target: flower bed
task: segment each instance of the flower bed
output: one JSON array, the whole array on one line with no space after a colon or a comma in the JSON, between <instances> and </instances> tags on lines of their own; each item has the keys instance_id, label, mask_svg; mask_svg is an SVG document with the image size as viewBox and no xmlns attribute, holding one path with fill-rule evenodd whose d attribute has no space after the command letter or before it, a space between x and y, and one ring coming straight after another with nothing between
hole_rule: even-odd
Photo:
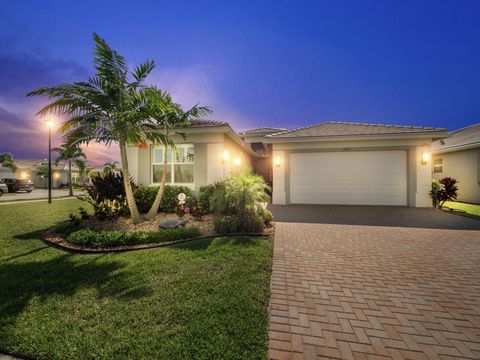
<instances>
[{"instance_id":1,"label":"flower bed","mask_svg":"<svg viewBox=\"0 0 480 360\"><path fill-rule=\"evenodd\" d=\"M84 229L71 233L64 241L82 248L107 248L119 246L160 243L199 237L201 234L199 229L195 227L167 229L151 232L135 232L113 231L100 231L100 232L89 229Z\"/></svg>"}]
</instances>

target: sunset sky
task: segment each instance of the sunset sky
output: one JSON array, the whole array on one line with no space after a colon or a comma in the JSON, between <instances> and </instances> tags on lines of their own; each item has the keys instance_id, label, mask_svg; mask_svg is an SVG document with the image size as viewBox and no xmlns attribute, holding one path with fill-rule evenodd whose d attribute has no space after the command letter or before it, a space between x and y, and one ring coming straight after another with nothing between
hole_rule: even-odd
<instances>
[{"instance_id":1,"label":"sunset sky","mask_svg":"<svg viewBox=\"0 0 480 360\"><path fill-rule=\"evenodd\" d=\"M214 109L211 119L227 121L237 130L266 126L292 128L330 120L446 127L451 130L480 122L480 0L438 1L408 0L314 1L82 1L1 1L0 15L0 152L9 151L17 158L46 158L47 131L35 113L46 100L41 98L26 98L24 94L38 87L84 80L93 73L91 59L94 31L104 38L133 65L148 59L154 59L157 66L148 82L171 92L177 102L189 106L198 102ZM90 161L99 164L118 157L116 148L108 149L93 143L87 150Z\"/></svg>"}]
</instances>

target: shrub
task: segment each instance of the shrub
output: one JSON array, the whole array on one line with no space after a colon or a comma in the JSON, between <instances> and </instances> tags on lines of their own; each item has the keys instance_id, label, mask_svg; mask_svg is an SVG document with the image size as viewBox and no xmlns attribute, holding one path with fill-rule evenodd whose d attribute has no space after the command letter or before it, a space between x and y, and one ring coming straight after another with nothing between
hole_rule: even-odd
<instances>
[{"instance_id":1,"label":"shrub","mask_svg":"<svg viewBox=\"0 0 480 360\"><path fill-rule=\"evenodd\" d=\"M100 219L110 218L127 215L130 213L127 204L123 182L123 174L111 172L103 175L98 175L91 177L91 184L86 187L87 195L78 196L79 199L90 203L93 207L94 211L94 215ZM132 181L132 186L134 185Z\"/></svg>"},{"instance_id":2,"label":"shrub","mask_svg":"<svg viewBox=\"0 0 480 360\"><path fill-rule=\"evenodd\" d=\"M185 205L186 207L190 207L195 204L195 198L192 192L188 187L175 185L166 185L164 191L160 205L159 211L164 212L175 212L178 204L178 194L184 192L187 197ZM142 213L147 213L153 204L159 188L158 186L141 186L134 190L135 199L137 203L138 210Z\"/></svg>"},{"instance_id":3,"label":"shrub","mask_svg":"<svg viewBox=\"0 0 480 360\"><path fill-rule=\"evenodd\" d=\"M244 233L258 233L263 231L264 225L264 221L257 213L253 212L248 212L242 215L237 214L235 215L230 215L218 218L214 221L214 228L217 233L224 234L241 232Z\"/></svg>"},{"instance_id":4,"label":"shrub","mask_svg":"<svg viewBox=\"0 0 480 360\"><path fill-rule=\"evenodd\" d=\"M269 187L261 176L254 174L250 171L246 170L237 175L232 175L223 181L223 186L216 187L213 194L210 199L211 210L217 211L223 214L244 214L249 211L256 211L259 202L267 202L270 198L268 194Z\"/></svg>"},{"instance_id":5,"label":"shrub","mask_svg":"<svg viewBox=\"0 0 480 360\"><path fill-rule=\"evenodd\" d=\"M216 233L222 234L235 233L239 231L238 228L238 217L234 215L230 215L232 216L225 216L214 220L214 229Z\"/></svg>"},{"instance_id":6,"label":"shrub","mask_svg":"<svg viewBox=\"0 0 480 360\"><path fill-rule=\"evenodd\" d=\"M98 219L103 220L107 218L112 219L110 218L115 218L121 216L125 216L129 214L128 204L126 199L122 197L112 200L106 199L99 203L94 203L94 214Z\"/></svg>"},{"instance_id":7,"label":"shrub","mask_svg":"<svg viewBox=\"0 0 480 360\"><path fill-rule=\"evenodd\" d=\"M438 182L441 187L434 192L433 187L430 194L432 198L434 204L441 209L446 201L453 201L457 199L458 195L458 187L456 184L459 182L455 179L450 177L444 177Z\"/></svg>"},{"instance_id":8,"label":"shrub","mask_svg":"<svg viewBox=\"0 0 480 360\"><path fill-rule=\"evenodd\" d=\"M211 184L204 186L200 187L198 196L198 200L197 205L203 210L204 214L209 214L212 210L212 208L211 199L215 191L219 191L224 188L223 183L224 182L216 182L215 184Z\"/></svg>"},{"instance_id":9,"label":"shrub","mask_svg":"<svg viewBox=\"0 0 480 360\"><path fill-rule=\"evenodd\" d=\"M239 222L239 231L246 233L258 233L263 231L264 225L264 219L255 212L250 211L240 216L241 215L237 215Z\"/></svg>"},{"instance_id":10,"label":"shrub","mask_svg":"<svg viewBox=\"0 0 480 360\"><path fill-rule=\"evenodd\" d=\"M115 200L121 197L125 197L125 192L123 182L123 174L111 172L103 175L97 175L91 177L91 185L87 187L87 191L91 198L95 200L100 203L107 199L110 200Z\"/></svg>"},{"instance_id":11,"label":"shrub","mask_svg":"<svg viewBox=\"0 0 480 360\"><path fill-rule=\"evenodd\" d=\"M158 191L158 187L150 186L139 186L134 192L135 202L136 200L137 207L140 213L147 213L151 207Z\"/></svg>"},{"instance_id":12,"label":"shrub","mask_svg":"<svg viewBox=\"0 0 480 360\"><path fill-rule=\"evenodd\" d=\"M441 185L435 180L432 180L431 189L430 195L432 199L432 204L435 209L438 205L437 192L441 189Z\"/></svg>"},{"instance_id":13,"label":"shrub","mask_svg":"<svg viewBox=\"0 0 480 360\"><path fill-rule=\"evenodd\" d=\"M66 241L83 248L105 248L119 246L155 243L165 242L184 239L197 237L201 234L199 229L195 227L183 227L185 228L169 229L153 232L130 232L114 231L100 231L100 232L89 229L84 229L74 232L67 237Z\"/></svg>"},{"instance_id":14,"label":"shrub","mask_svg":"<svg viewBox=\"0 0 480 360\"><path fill-rule=\"evenodd\" d=\"M87 219L91 216L90 215L87 210L82 207L79 207L78 212L79 210L80 217L83 219Z\"/></svg>"},{"instance_id":15,"label":"shrub","mask_svg":"<svg viewBox=\"0 0 480 360\"><path fill-rule=\"evenodd\" d=\"M257 211L258 214L262 219L265 225L270 225L273 220L273 214L267 209L265 209L261 207L259 207Z\"/></svg>"}]
</instances>

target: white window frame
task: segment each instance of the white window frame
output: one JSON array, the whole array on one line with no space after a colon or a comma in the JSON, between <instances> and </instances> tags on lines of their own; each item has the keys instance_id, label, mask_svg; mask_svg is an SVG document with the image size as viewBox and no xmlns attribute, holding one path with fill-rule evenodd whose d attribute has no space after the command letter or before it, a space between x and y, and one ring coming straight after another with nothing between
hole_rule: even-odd
<instances>
[{"instance_id":1,"label":"white window frame","mask_svg":"<svg viewBox=\"0 0 480 360\"><path fill-rule=\"evenodd\" d=\"M434 173L440 174L443 173L443 158L437 158L432 161L433 170L433 174ZM440 161L440 164L435 164L435 161ZM440 171L437 171L438 168L440 168Z\"/></svg>"},{"instance_id":2,"label":"white window frame","mask_svg":"<svg viewBox=\"0 0 480 360\"><path fill-rule=\"evenodd\" d=\"M173 185L191 186L194 185L195 175L193 171L193 182L174 182L175 176L175 165L195 165L195 147L193 143L182 143L180 144L176 144L177 149L192 147L194 151L193 161L189 162L182 162L176 163L176 156L175 152L170 147L168 150L172 151L172 161L166 165L170 166L170 179L167 179L166 184ZM154 166L163 166L163 158L161 163L155 162L155 149L165 149L165 146L161 145L155 145L151 147L151 185L159 185L160 182L153 182L154 172ZM167 159L168 162L168 156Z\"/></svg>"}]
</instances>

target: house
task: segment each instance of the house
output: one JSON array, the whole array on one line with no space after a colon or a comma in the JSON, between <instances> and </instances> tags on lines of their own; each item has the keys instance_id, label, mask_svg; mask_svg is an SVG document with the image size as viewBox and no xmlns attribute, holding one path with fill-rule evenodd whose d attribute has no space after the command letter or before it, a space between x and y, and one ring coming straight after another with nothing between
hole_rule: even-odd
<instances>
[{"instance_id":1,"label":"house","mask_svg":"<svg viewBox=\"0 0 480 360\"><path fill-rule=\"evenodd\" d=\"M460 201L480 204L480 124L476 124L471 126L451 132L449 138L436 141L432 144L432 170L434 179L439 180L444 177L451 177L458 180L459 194L458 200Z\"/></svg>"},{"instance_id":2,"label":"house","mask_svg":"<svg viewBox=\"0 0 480 360\"><path fill-rule=\"evenodd\" d=\"M45 159L16 159L15 162L17 169L15 175L10 169L6 168L0 167L0 179L5 178L15 178L28 179L32 181L36 188L46 188L48 185L48 177L36 175L40 166L48 166L48 161ZM55 188L68 185L68 162L64 161L60 161L57 165L52 160L52 187ZM72 164L72 183L81 182L79 170L76 166Z\"/></svg>"},{"instance_id":3,"label":"house","mask_svg":"<svg viewBox=\"0 0 480 360\"><path fill-rule=\"evenodd\" d=\"M273 186L272 199L273 204L330 204L383 205L422 207L432 206L429 194L432 179L430 154L432 142L449 136L447 130L441 128L337 122L327 122L291 130L272 128L260 128L237 133L225 122L201 120L193 122L190 126L177 130L187 137L176 135L177 152L174 157L169 150L168 161L168 183L188 186L195 191L201 186L223 179L229 174L238 172L250 166ZM135 182L142 185L154 185L160 182L163 169L163 147L150 144L128 146L128 158L131 175Z\"/></svg>"},{"instance_id":4,"label":"house","mask_svg":"<svg viewBox=\"0 0 480 360\"><path fill-rule=\"evenodd\" d=\"M188 127L177 129L178 134L173 136L177 150L175 156L168 149L168 160L167 183L186 186L195 191L202 186L224 179L228 174L237 173L244 169L252 166L252 160L260 156L252 150L236 132L225 122L205 120L192 121ZM136 184L143 185L157 185L161 182L163 170L163 162L164 146L150 144L128 145L127 154L130 175ZM185 134L185 139L180 134Z\"/></svg>"}]
</instances>

